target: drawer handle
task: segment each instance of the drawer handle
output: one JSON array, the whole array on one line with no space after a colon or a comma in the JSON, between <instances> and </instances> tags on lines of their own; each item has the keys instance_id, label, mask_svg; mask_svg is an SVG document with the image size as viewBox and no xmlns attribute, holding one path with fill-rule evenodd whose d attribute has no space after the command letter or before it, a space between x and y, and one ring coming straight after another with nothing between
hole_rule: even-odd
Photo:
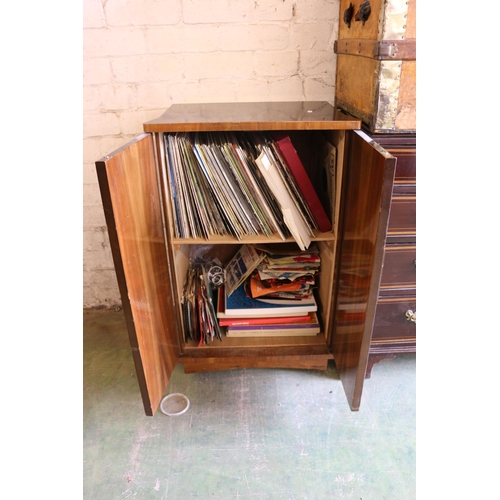
<instances>
[{"instance_id":1,"label":"drawer handle","mask_svg":"<svg viewBox=\"0 0 500 500\"><path fill-rule=\"evenodd\" d=\"M414 312L411 310L407 310L405 314L408 321L410 321L416 324L416 311Z\"/></svg>"}]
</instances>

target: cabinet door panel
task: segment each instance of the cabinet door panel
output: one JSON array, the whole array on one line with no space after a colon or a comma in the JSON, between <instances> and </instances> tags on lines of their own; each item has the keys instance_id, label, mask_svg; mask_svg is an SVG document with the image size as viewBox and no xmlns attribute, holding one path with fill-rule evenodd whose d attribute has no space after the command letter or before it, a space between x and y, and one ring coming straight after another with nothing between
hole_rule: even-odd
<instances>
[{"instance_id":1,"label":"cabinet door panel","mask_svg":"<svg viewBox=\"0 0 500 500\"><path fill-rule=\"evenodd\" d=\"M347 142L342 190L336 288L334 327L331 346L336 365L352 410L358 410L366 371L384 253L396 159L362 132L350 132L347 136Z\"/></svg>"},{"instance_id":2,"label":"cabinet door panel","mask_svg":"<svg viewBox=\"0 0 500 500\"><path fill-rule=\"evenodd\" d=\"M125 146L96 163L99 183L117 277L130 341L146 415L153 415L158 407L178 357L178 344L173 319L173 302L169 285L169 271L164 234L153 141L151 134L143 134Z\"/></svg>"}]
</instances>

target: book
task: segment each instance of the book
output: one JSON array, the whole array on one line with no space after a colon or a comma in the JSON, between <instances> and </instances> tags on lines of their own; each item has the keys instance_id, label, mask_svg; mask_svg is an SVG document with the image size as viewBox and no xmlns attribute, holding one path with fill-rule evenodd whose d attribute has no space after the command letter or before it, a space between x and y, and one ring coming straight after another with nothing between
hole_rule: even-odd
<instances>
[{"instance_id":1,"label":"book","mask_svg":"<svg viewBox=\"0 0 500 500\"><path fill-rule=\"evenodd\" d=\"M282 329L278 328L274 329L264 329L259 331L253 330L248 331L244 330L236 331L232 330L230 331L226 331L226 337L273 337L296 336L316 336L320 332L320 328L318 326L317 328L305 329Z\"/></svg>"},{"instance_id":2,"label":"book","mask_svg":"<svg viewBox=\"0 0 500 500\"><path fill-rule=\"evenodd\" d=\"M225 267L224 269L225 275L225 287L227 295L230 296L239 285L253 272L266 256L266 254L260 251L251 245L242 245L237 252Z\"/></svg>"},{"instance_id":3,"label":"book","mask_svg":"<svg viewBox=\"0 0 500 500\"><path fill-rule=\"evenodd\" d=\"M224 314L228 317L232 316L247 317L263 317L275 314L282 314L289 315L299 313L305 314L317 311L317 304L313 293L308 299L296 300L270 299L254 298L247 296L245 289L245 281L239 287L235 289L231 296L227 296L225 292L222 298L224 301Z\"/></svg>"},{"instance_id":4,"label":"book","mask_svg":"<svg viewBox=\"0 0 500 500\"><path fill-rule=\"evenodd\" d=\"M298 279L294 281L280 279L268 280L262 280L257 276L252 276L250 279L250 287L252 298L265 297L271 294L281 292L296 292L309 289L311 283L307 282L306 280L302 281ZM314 277L312 280L312 284L314 284Z\"/></svg>"},{"instance_id":5,"label":"book","mask_svg":"<svg viewBox=\"0 0 500 500\"><path fill-rule=\"evenodd\" d=\"M226 330L226 337L251 337L284 336L310 336L317 335L320 331L320 325L316 313L312 313L308 317L308 321L304 322L294 323L251 325L238 325L228 326Z\"/></svg>"},{"instance_id":6,"label":"book","mask_svg":"<svg viewBox=\"0 0 500 500\"><path fill-rule=\"evenodd\" d=\"M332 225L330 220L305 169L297 153L289 136L279 132L275 132L271 134L274 140L286 161L287 164L295 179L308 206L315 219L319 229L323 232L331 231Z\"/></svg>"},{"instance_id":7,"label":"book","mask_svg":"<svg viewBox=\"0 0 500 500\"><path fill-rule=\"evenodd\" d=\"M266 311L265 315L261 317L255 314L250 316L247 315L247 311L243 310L241 314L227 314L225 308L225 298L226 296L224 286L220 286L218 290L217 303L217 312L216 314L218 319L239 319L244 318L244 319L267 318L284 318L292 316L290 315L297 316L305 316L305 317L309 314L307 310L301 311L303 310L290 313L290 312L278 310L274 311Z\"/></svg>"},{"instance_id":8,"label":"book","mask_svg":"<svg viewBox=\"0 0 500 500\"><path fill-rule=\"evenodd\" d=\"M272 317L267 317L261 318L257 317L241 318L237 317L233 318L219 318L219 326L236 326L259 325L283 324L294 323L303 323L310 322L311 316L310 314L300 316L296 315L292 316Z\"/></svg>"}]
</instances>

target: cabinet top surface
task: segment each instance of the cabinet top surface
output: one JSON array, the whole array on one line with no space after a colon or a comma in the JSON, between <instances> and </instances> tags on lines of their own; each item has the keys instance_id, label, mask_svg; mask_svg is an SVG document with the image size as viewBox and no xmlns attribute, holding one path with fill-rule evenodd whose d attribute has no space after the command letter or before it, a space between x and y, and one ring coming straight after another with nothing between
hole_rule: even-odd
<instances>
[{"instance_id":1,"label":"cabinet top surface","mask_svg":"<svg viewBox=\"0 0 500 500\"><path fill-rule=\"evenodd\" d=\"M157 119L146 122L143 127L145 132L202 131L233 130L352 130L361 128L361 122L347 115L327 102L323 101L295 101L293 102L256 102L234 103L203 103L173 104Z\"/></svg>"}]
</instances>

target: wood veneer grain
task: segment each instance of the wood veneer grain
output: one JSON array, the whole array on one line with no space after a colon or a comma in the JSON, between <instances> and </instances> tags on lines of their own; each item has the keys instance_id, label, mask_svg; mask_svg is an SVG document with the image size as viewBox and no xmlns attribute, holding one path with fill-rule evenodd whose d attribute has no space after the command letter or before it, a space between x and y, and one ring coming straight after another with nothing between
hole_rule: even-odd
<instances>
[{"instance_id":1,"label":"wood veneer grain","mask_svg":"<svg viewBox=\"0 0 500 500\"><path fill-rule=\"evenodd\" d=\"M163 114L159 118L146 122L143 127L145 132L184 132L191 131L286 130L336 130L357 129L361 128L361 121L351 117L337 109L327 102L320 101L310 102L271 102L183 104L174 104Z\"/></svg>"},{"instance_id":2,"label":"wood veneer grain","mask_svg":"<svg viewBox=\"0 0 500 500\"><path fill-rule=\"evenodd\" d=\"M184 369L185 373L191 373L234 369L255 368L262 368L305 369L326 370L328 362L332 358L331 354L324 354L320 355L303 355L297 356L291 355L248 357L240 357L222 358L218 357L212 358L192 358L184 360Z\"/></svg>"},{"instance_id":3,"label":"wood veneer grain","mask_svg":"<svg viewBox=\"0 0 500 500\"><path fill-rule=\"evenodd\" d=\"M383 150L376 143L368 142L358 134L351 132L349 139L346 172L342 193L343 201L343 211L339 236L341 244L339 252L339 268L336 298L336 313L332 349L336 365L352 410L358 410L360 403L367 364L381 273L395 168L395 158Z\"/></svg>"},{"instance_id":4,"label":"wood veneer grain","mask_svg":"<svg viewBox=\"0 0 500 500\"><path fill-rule=\"evenodd\" d=\"M170 319L173 315L171 295L167 286L169 276L152 137L148 134L141 136L96 164L110 238L112 242L112 251L126 317L130 343L138 373L138 379L146 414L153 415L158 407L169 378L176 364L178 355L178 343L172 328Z\"/></svg>"}]
</instances>

